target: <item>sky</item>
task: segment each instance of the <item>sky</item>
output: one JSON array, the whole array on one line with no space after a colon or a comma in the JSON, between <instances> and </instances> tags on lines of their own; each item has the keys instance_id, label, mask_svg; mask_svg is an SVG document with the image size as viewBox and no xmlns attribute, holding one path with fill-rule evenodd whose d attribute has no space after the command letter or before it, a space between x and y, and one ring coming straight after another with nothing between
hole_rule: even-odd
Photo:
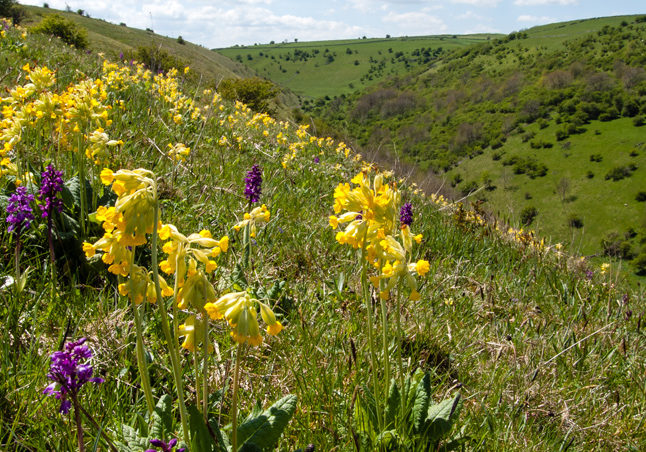
<instances>
[{"instance_id":1,"label":"sky","mask_svg":"<svg viewBox=\"0 0 646 452\"><path fill-rule=\"evenodd\" d=\"M288 41L306 41L336 39L370 38L443 34L508 33L548 23L595 17L634 14L646 14L646 0L374 0L342 0L320 1L296 0L148 0L144 1L122 0L46 0L50 8L65 9L68 5L74 12L82 8L92 17L143 29L150 28L159 34L171 37L181 36L188 41L210 48L214 48ZM42 6L44 1L19 0L19 3Z\"/></svg>"}]
</instances>

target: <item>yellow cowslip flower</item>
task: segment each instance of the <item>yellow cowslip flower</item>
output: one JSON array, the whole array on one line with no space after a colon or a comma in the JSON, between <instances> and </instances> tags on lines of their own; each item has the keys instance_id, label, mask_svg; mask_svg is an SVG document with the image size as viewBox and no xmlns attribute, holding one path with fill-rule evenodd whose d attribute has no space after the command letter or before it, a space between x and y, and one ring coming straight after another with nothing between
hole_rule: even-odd
<instances>
[{"instance_id":1,"label":"yellow cowslip flower","mask_svg":"<svg viewBox=\"0 0 646 452\"><path fill-rule=\"evenodd\" d=\"M35 86L38 91L46 90L54 84L56 80L54 73L45 66L38 68L36 68L30 71L28 69L29 74L27 77Z\"/></svg>"},{"instance_id":2,"label":"yellow cowslip flower","mask_svg":"<svg viewBox=\"0 0 646 452\"><path fill-rule=\"evenodd\" d=\"M150 303L156 303L157 299L156 289L153 280L153 273L148 271L143 267L137 265L133 265L132 270L127 281L118 285L119 293L123 296L128 296L137 306L145 300ZM162 296L168 297L173 295L173 289L167 283L163 277L159 276L159 282Z\"/></svg>"},{"instance_id":3,"label":"yellow cowslip flower","mask_svg":"<svg viewBox=\"0 0 646 452\"><path fill-rule=\"evenodd\" d=\"M168 146L169 148L168 155L171 159L175 161L182 162L186 160L186 158L190 153L190 148L186 147L183 143L178 143L174 145L169 143Z\"/></svg>"},{"instance_id":4,"label":"yellow cowslip flower","mask_svg":"<svg viewBox=\"0 0 646 452\"><path fill-rule=\"evenodd\" d=\"M232 227L237 231L249 225L250 227L250 237L255 237L257 232L256 227L256 223L265 223L269 221L270 217L270 213L265 204L262 205L262 206L254 208L251 212L244 214L244 219Z\"/></svg>"},{"instance_id":5,"label":"yellow cowslip flower","mask_svg":"<svg viewBox=\"0 0 646 452\"><path fill-rule=\"evenodd\" d=\"M153 172L144 169L126 170L120 170L115 173L106 168L101 171L100 177L103 184L108 185L112 182L112 191L116 193L118 197L114 207L117 212L122 214L125 223L121 240L125 245L134 246L140 245L146 242L145 235L153 232L154 209L157 201L157 190Z\"/></svg>"},{"instance_id":6,"label":"yellow cowslip flower","mask_svg":"<svg viewBox=\"0 0 646 452\"><path fill-rule=\"evenodd\" d=\"M263 340L260 334L257 318L257 312L256 303L260 308L261 316L267 327L267 332L272 335L276 335L282 330L282 326L269 306L253 298L246 292L232 292L221 297L214 303L206 303L204 308L211 319L218 319L225 318L232 329L230 334L235 342L240 343L246 343L257 346L261 344Z\"/></svg>"},{"instance_id":7,"label":"yellow cowslip flower","mask_svg":"<svg viewBox=\"0 0 646 452\"><path fill-rule=\"evenodd\" d=\"M200 344L204 337L205 329L207 326L205 320L198 318L194 315L190 315L185 321L186 322L178 327L179 335L185 338L181 345L183 348L192 352L195 351L196 345ZM214 350L212 344L209 343L208 352L210 353Z\"/></svg>"},{"instance_id":8,"label":"yellow cowslip flower","mask_svg":"<svg viewBox=\"0 0 646 452\"><path fill-rule=\"evenodd\" d=\"M187 269L186 259L189 258L189 266L197 264L193 263L196 260L204 264L207 273L212 272L217 266L216 262L209 258L216 257L222 252L227 252L229 243L229 236L224 236L219 240L212 239L210 232L205 230L186 236L179 232L175 226L171 224L167 224L160 227L158 231L161 240L169 240L163 245L162 250L169 256L159 264L162 271L168 274L176 273L176 277L178 281L183 282Z\"/></svg>"},{"instance_id":9,"label":"yellow cowslip flower","mask_svg":"<svg viewBox=\"0 0 646 452\"><path fill-rule=\"evenodd\" d=\"M216 300L215 290L205 275L201 270L197 270L195 273L188 277L179 291L177 297L177 304L179 309L186 309L189 305L200 312L204 310L204 306L207 302Z\"/></svg>"},{"instance_id":10,"label":"yellow cowslip flower","mask_svg":"<svg viewBox=\"0 0 646 452\"><path fill-rule=\"evenodd\" d=\"M120 140L111 140L102 127L99 127L98 129L92 132L88 138L90 145L86 150L86 156L91 159L97 165L105 164L109 162L110 158L109 148L114 148L124 143Z\"/></svg>"}]
</instances>

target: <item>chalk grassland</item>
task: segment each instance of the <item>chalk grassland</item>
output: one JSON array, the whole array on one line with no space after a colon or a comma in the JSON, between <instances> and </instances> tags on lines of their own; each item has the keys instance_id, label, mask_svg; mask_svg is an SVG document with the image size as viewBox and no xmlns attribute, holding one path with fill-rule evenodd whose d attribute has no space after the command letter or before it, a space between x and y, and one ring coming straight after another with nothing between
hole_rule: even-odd
<instances>
[{"instance_id":1,"label":"chalk grassland","mask_svg":"<svg viewBox=\"0 0 646 452\"><path fill-rule=\"evenodd\" d=\"M47 37L11 30L0 41L0 58L6 62L1 86L10 90L27 83L25 65L55 69L56 82L47 91L62 95L90 74L90 86L106 87L106 96L95 101L109 106L105 134L123 142L99 158L107 160L97 166L82 153L91 143L78 130L62 141L53 128L25 126L20 142L6 156L37 177L50 159L62 171L71 193L57 229L57 278L41 277L50 273L45 220L37 219L23 237L21 265L33 269L22 294L4 287L0 292L0 361L0 443L5 450L76 450L74 419L57 413L59 402L43 394L50 355L63 340L87 336L95 354L93 366L105 383L83 389L82 404L96 418L98 427L84 420L88 448L108 449L98 429L119 440L123 423L143 432L146 425L146 403L137 367L133 303L118 291L119 281L100 259L87 262L80 240L97 240L104 232L98 224L87 221L87 237L79 236L79 174L86 174L88 201L114 202L98 177L103 166L126 169L147 168L156 174L163 221L186 231L210 230L214 237L231 236L230 250L222 254L211 280L219 294L231 288L236 263L242 259L243 236L233 228L249 205L243 194L245 173L256 163L263 169L262 200L271 211L271 220L259 230L253 248L253 271L247 274L262 288L284 281L284 291L272 305L285 329L248 353L239 396L242 420L258 402L263 407L289 393L299 396L295 414L276 449L295 450L311 443L319 450L353 450L358 429L354 407L364 395L371 375L366 326L367 305L362 301L356 251L339 244L329 223L337 184L350 181L366 164L334 140L310 138L305 129L279 122L216 98L180 75L121 83L116 65L102 70L103 58L75 50ZM414 209L413 230L424 235L412 258L429 260L430 272L419 280L419 300L402 300L401 317L404 336L400 344L389 335L389 346L403 350L402 366L408 373L418 369L430 371L435 402L460 392L464 403L451 437L462 438L468 450L645 450L646 376L643 289L632 290L623 285L616 272L558 250L515 230L510 234L436 197L424 196L413 184L392 178ZM209 359L209 416L222 427L230 423L232 412L230 391L235 346L224 321L211 327L211 340L219 349ZM154 305L143 303L143 338L154 398L174 393L168 349ZM14 238L7 230L4 213L0 232L0 275L14 275ZM187 402L194 405L199 392L194 384L192 353L181 352ZM2 206L15 190L15 175L2 173ZM191 149L185 161L174 160L167 147L181 142ZM170 435L181 433L176 400ZM48 124L31 109L26 110L34 124ZM386 304L391 333L395 306ZM150 256L142 252L138 265L150 265ZM380 364L394 356L378 354ZM82 173L78 162L85 162L87 171Z\"/></svg>"}]
</instances>

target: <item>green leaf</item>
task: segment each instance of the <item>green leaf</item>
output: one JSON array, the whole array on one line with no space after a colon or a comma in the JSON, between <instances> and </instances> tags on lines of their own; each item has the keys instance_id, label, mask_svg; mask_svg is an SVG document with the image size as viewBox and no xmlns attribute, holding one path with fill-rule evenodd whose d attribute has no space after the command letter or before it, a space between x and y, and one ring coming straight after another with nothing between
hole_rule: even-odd
<instances>
[{"instance_id":1,"label":"green leaf","mask_svg":"<svg viewBox=\"0 0 646 452\"><path fill-rule=\"evenodd\" d=\"M188 407L189 415L189 427L191 434L191 445L190 450L204 452L214 452L219 450L215 442L211 436L207 427L204 421L202 413L201 414L193 404Z\"/></svg>"},{"instance_id":2,"label":"green leaf","mask_svg":"<svg viewBox=\"0 0 646 452\"><path fill-rule=\"evenodd\" d=\"M390 388L386 406L385 409L386 429L396 427L396 421L398 416L400 412L401 404L401 395L398 386L393 378Z\"/></svg>"},{"instance_id":3,"label":"green leaf","mask_svg":"<svg viewBox=\"0 0 646 452\"><path fill-rule=\"evenodd\" d=\"M425 373L422 379L417 386L411 414L411 419L413 426L414 432L417 433L421 432L424 426L427 414L430 398L430 377L428 373Z\"/></svg>"},{"instance_id":4,"label":"green leaf","mask_svg":"<svg viewBox=\"0 0 646 452\"><path fill-rule=\"evenodd\" d=\"M439 441L442 437L450 432L454 421L457 417L458 413L458 407L461 397L459 393L454 398L445 400L428 408L428 411L425 424L426 435L429 441L435 442Z\"/></svg>"},{"instance_id":5,"label":"green leaf","mask_svg":"<svg viewBox=\"0 0 646 452\"><path fill-rule=\"evenodd\" d=\"M378 450L399 450L398 446L400 442L400 438L396 430L387 430L378 435L375 441L375 448Z\"/></svg>"},{"instance_id":6,"label":"green leaf","mask_svg":"<svg viewBox=\"0 0 646 452\"><path fill-rule=\"evenodd\" d=\"M363 396L360 397L355 405L355 411L354 415L358 431L366 434L373 438L375 434L379 432L379 428L376 407L376 402L368 388L364 388L363 392Z\"/></svg>"},{"instance_id":7,"label":"green leaf","mask_svg":"<svg viewBox=\"0 0 646 452\"><path fill-rule=\"evenodd\" d=\"M148 449L149 443L149 439L140 437L137 431L128 425L122 424L122 434L123 438L126 442L128 447L132 450L144 450Z\"/></svg>"},{"instance_id":8,"label":"green leaf","mask_svg":"<svg viewBox=\"0 0 646 452\"><path fill-rule=\"evenodd\" d=\"M245 447L246 443L257 446L260 450L267 450L273 448L278 441L283 431L286 427L294 412L296 407L297 399L296 395L287 395L275 403L265 411L256 416L250 417L238 427L238 440ZM242 450L255 450L253 449L239 449Z\"/></svg>"},{"instance_id":9,"label":"green leaf","mask_svg":"<svg viewBox=\"0 0 646 452\"><path fill-rule=\"evenodd\" d=\"M171 408L172 400L169 395L165 394L159 400L155 407L151 417L152 419L152 425L150 431L150 436L154 438L160 438L158 439L166 438L167 434L172 432L172 417Z\"/></svg>"}]
</instances>

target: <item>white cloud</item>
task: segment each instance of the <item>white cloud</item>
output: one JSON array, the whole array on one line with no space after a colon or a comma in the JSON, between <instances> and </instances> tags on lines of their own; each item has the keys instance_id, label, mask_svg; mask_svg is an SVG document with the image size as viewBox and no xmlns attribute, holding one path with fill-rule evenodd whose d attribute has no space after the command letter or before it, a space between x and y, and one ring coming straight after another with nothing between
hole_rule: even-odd
<instances>
[{"instance_id":1,"label":"white cloud","mask_svg":"<svg viewBox=\"0 0 646 452\"><path fill-rule=\"evenodd\" d=\"M517 19L518 22L541 23L541 24L550 23L556 22L557 20L551 17L547 16L540 16L524 15L520 15Z\"/></svg>"},{"instance_id":2,"label":"white cloud","mask_svg":"<svg viewBox=\"0 0 646 452\"><path fill-rule=\"evenodd\" d=\"M393 24L396 26L401 27L400 30L393 31L393 34L402 34L411 36L418 35L424 35L435 34L447 31L447 25L439 18L430 14L426 10L416 12L398 13L391 12L383 17L382 20L384 23Z\"/></svg>"},{"instance_id":3,"label":"white cloud","mask_svg":"<svg viewBox=\"0 0 646 452\"><path fill-rule=\"evenodd\" d=\"M515 0L514 4L518 6L532 6L555 5L559 5L563 6L570 5L574 5L578 4L578 0Z\"/></svg>"},{"instance_id":4,"label":"white cloud","mask_svg":"<svg viewBox=\"0 0 646 452\"><path fill-rule=\"evenodd\" d=\"M497 6L500 2L502 0L451 0L452 3L465 4L466 4L478 7L493 7Z\"/></svg>"}]
</instances>

